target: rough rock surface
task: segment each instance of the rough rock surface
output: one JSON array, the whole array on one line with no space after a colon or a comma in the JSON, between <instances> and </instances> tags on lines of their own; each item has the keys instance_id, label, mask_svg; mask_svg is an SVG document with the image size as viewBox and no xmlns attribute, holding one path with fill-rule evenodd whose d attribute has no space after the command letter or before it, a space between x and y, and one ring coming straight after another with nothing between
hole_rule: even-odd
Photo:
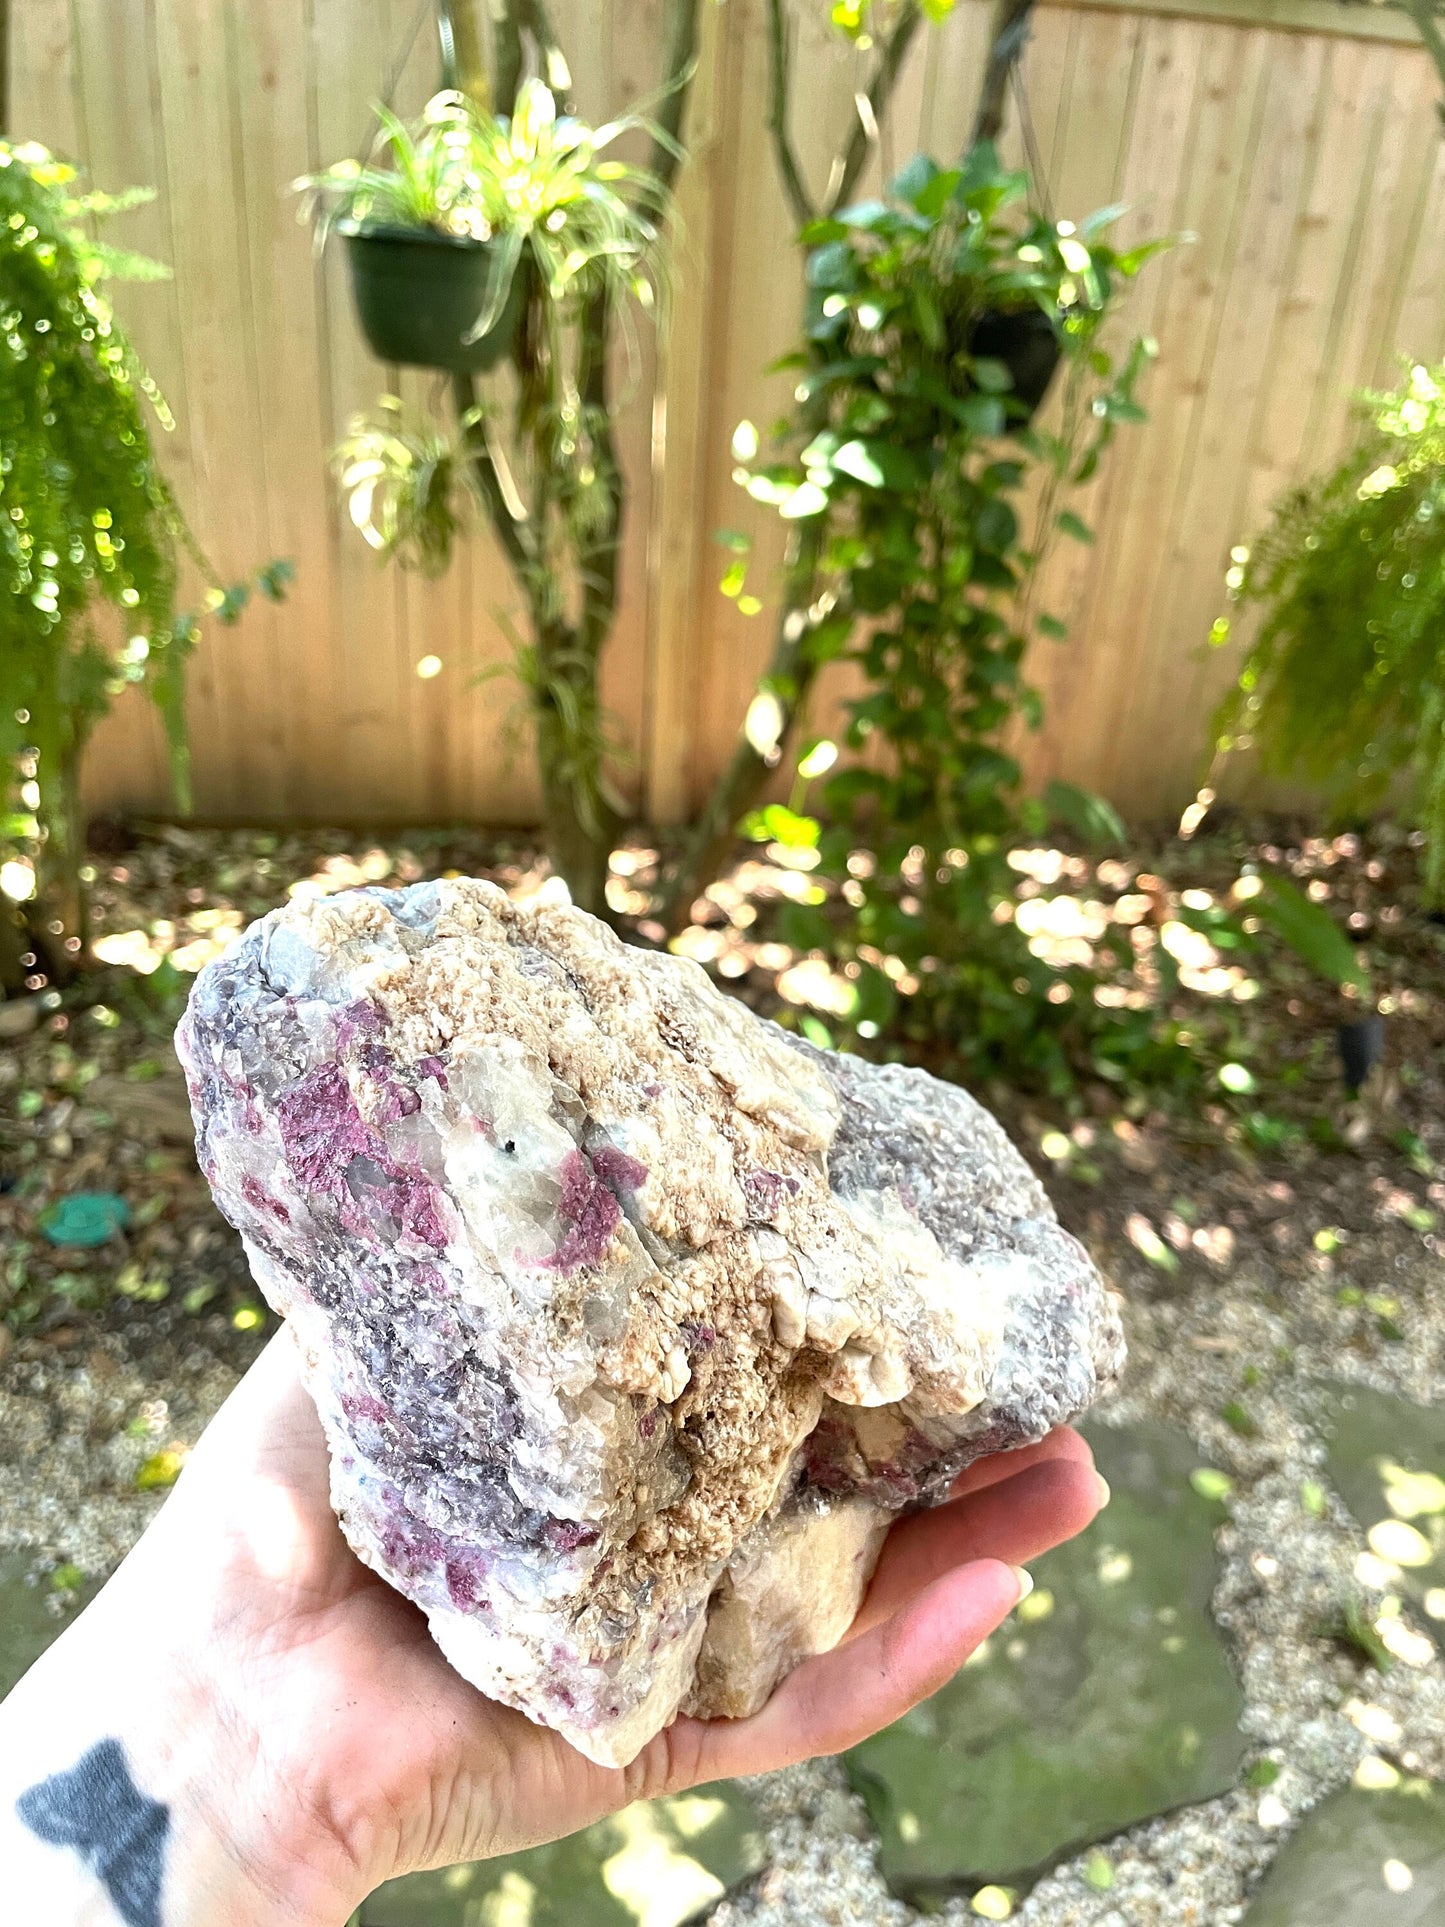
<instances>
[{"instance_id":1,"label":"rough rock surface","mask_svg":"<svg viewBox=\"0 0 1445 1927\"><path fill-rule=\"evenodd\" d=\"M813 1051L718 992L695 963L625 947L597 921L564 905L521 909L491 885L463 880L346 894L273 912L200 975L178 1038L196 1116L200 1163L270 1302L288 1317L331 1447L334 1504L356 1553L425 1610L437 1643L464 1676L606 1763L624 1763L682 1707L704 1715L748 1713L799 1659L837 1640L865 1587L890 1513L942 1499L960 1469L979 1454L1033 1439L1086 1407L1120 1367L1121 1329L1101 1280L993 1119L963 1092L916 1072Z\"/></svg>"}]
</instances>

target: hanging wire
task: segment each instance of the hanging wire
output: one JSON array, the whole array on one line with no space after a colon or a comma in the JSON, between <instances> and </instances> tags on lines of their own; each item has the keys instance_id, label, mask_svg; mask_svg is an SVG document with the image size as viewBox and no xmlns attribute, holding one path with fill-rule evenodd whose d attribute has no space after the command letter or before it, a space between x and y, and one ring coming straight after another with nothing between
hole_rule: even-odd
<instances>
[{"instance_id":1,"label":"hanging wire","mask_svg":"<svg viewBox=\"0 0 1445 1927\"><path fill-rule=\"evenodd\" d=\"M443 79L446 87L455 87L457 83L457 63L454 27L450 5L444 0L439 0L437 7L437 23L441 54Z\"/></svg>"},{"instance_id":2,"label":"hanging wire","mask_svg":"<svg viewBox=\"0 0 1445 1927\"><path fill-rule=\"evenodd\" d=\"M421 0L405 38L401 52L394 62L382 90L381 101L388 109L393 108L396 91L412 55L424 22L432 8L433 0ZM450 20L445 8L440 10L439 31L441 35L444 67L448 65L448 37L450 33ZM358 159L365 159L371 143L372 127L370 122L356 151Z\"/></svg>"},{"instance_id":3,"label":"hanging wire","mask_svg":"<svg viewBox=\"0 0 1445 1927\"><path fill-rule=\"evenodd\" d=\"M1015 54L1010 67L1010 83L1017 109L1026 162L1042 212L1051 225L1055 219L1048 180L1043 168L1025 84L1022 77L1021 64L1022 46Z\"/></svg>"}]
</instances>

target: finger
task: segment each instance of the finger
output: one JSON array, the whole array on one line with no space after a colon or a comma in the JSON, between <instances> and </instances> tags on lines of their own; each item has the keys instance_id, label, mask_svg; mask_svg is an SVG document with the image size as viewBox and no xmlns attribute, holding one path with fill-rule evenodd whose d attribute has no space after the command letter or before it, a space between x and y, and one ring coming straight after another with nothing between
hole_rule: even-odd
<instances>
[{"instance_id":1,"label":"finger","mask_svg":"<svg viewBox=\"0 0 1445 1927\"><path fill-rule=\"evenodd\" d=\"M841 1752L893 1721L944 1685L972 1652L1005 1618L1020 1598L1020 1578L1006 1563L990 1559L944 1574L893 1616L851 1643L805 1662L790 1675L760 1712L743 1721L679 1721L665 1736L676 1786L773 1770L814 1756Z\"/></svg>"},{"instance_id":2,"label":"finger","mask_svg":"<svg viewBox=\"0 0 1445 1927\"><path fill-rule=\"evenodd\" d=\"M1083 1530L1101 1509L1106 1494L1092 1465L1065 1458L1040 1461L1014 1477L932 1511L911 1516L892 1528L861 1610L846 1638L851 1642L898 1612L905 1603L952 1569L980 1559L999 1560L1018 1567Z\"/></svg>"},{"instance_id":3,"label":"finger","mask_svg":"<svg viewBox=\"0 0 1445 1927\"><path fill-rule=\"evenodd\" d=\"M951 1488L951 1496L957 1498L984 1488L1045 1460L1068 1459L1087 1465L1093 1464L1091 1448L1081 1435L1069 1427L1060 1427L1033 1444L992 1453L976 1461L961 1473Z\"/></svg>"}]
</instances>

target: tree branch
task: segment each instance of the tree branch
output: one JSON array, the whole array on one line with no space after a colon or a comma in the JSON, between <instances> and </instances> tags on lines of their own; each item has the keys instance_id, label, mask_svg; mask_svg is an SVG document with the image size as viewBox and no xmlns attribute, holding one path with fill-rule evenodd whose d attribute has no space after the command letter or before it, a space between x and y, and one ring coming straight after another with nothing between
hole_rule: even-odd
<instances>
[{"instance_id":1,"label":"tree branch","mask_svg":"<svg viewBox=\"0 0 1445 1927\"><path fill-rule=\"evenodd\" d=\"M493 62L495 71L495 90L494 111L501 115L510 115L513 111L522 76L523 59L519 11L515 0L504 0L494 10Z\"/></svg>"},{"instance_id":2,"label":"tree branch","mask_svg":"<svg viewBox=\"0 0 1445 1927\"><path fill-rule=\"evenodd\" d=\"M804 183L788 130L790 71L783 0L769 0L769 99L767 123L784 192L797 225L801 228L816 218L817 212Z\"/></svg>"},{"instance_id":3,"label":"tree branch","mask_svg":"<svg viewBox=\"0 0 1445 1927\"><path fill-rule=\"evenodd\" d=\"M511 513L494 461L483 434L478 432L474 423L464 428L467 450L490 523L521 586L531 600L531 577L536 562L535 545L530 533ZM477 400L474 379L470 374L459 372L453 375L453 399L459 422L466 423L469 413L476 408Z\"/></svg>"},{"instance_id":4,"label":"tree branch","mask_svg":"<svg viewBox=\"0 0 1445 1927\"><path fill-rule=\"evenodd\" d=\"M670 0L664 96L655 119L664 139L654 139L647 167L664 191L670 191L680 164L678 151L693 71L696 65L700 0Z\"/></svg>"},{"instance_id":5,"label":"tree branch","mask_svg":"<svg viewBox=\"0 0 1445 1927\"><path fill-rule=\"evenodd\" d=\"M984 141L995 141L1002 132L1009 75L1020 56L1028 34L1028 24L1035 0L996 0L989 53L980 90L970 145L975 146Z\"/></svg>"},{"instance_id":6,"label":"tree branch","mask_svg":"<svg viewBox=\"0 0 1445 1927\"><path fill-rule=\"evenodd\" d=\"M904 5L880 56L867 97L871 113L872 128L876 128L885 115L904 60L923 17L917 0L904 0ZM827 212L832 216L849 201L868 159L874 132L860 114L844 156L842 172L836 188L829 201Z\"/></svg>"},{"instance_id":7,"label":"tree branch","mask_svg":"<svg viewBox=\"0 0 1445 1927\"><path fill-rule=\"evenodd\" d=\"M625 481L613 438L609 401L607 353L611 328L611 301L605 286L589 298L580 329L586 359L582 373L581 396L587 415L587 431L593 445L593 465L609 506L606 521L578 556L582 595L581 641L590 658L599 655L612 625L617 602L622 520L625 502Z\"/></svg>"}]
</instances>

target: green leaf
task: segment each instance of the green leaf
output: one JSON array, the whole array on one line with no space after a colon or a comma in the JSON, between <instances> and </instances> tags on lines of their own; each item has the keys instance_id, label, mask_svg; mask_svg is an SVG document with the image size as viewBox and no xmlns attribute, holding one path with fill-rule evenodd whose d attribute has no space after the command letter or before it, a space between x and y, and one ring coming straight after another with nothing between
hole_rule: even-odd
<instances>
[{"instance_id":1,"label":"green leaf","mask_svg":"<svg viewBox=\"0 0 1445 1927\"><path fill-rule=\"evenodd\" d=\"M802 520L822 513L829 506L829 497L825 490L815 482L809 480L803 482L790 492L778 505L779 517L788 520Z\"/></svg>"},{"instance_id":2,"label":"green leaf","mask_svg":"<svg viewBox=\"0 0 1445 1927\"><path fill-rule=\"evenodd\" d=\"M919 212L931 220L936 220L941 214L957 188L962 175L957 168L935 173L926 187L913 197L913 204Z\"/></svg>"},{"instance_id":3,"label":"green leaf","mask_svg":"<svg viewBox=\"0 0 1445 1927\"><path fill-rule=\"evenodd\" d=\"M1011 548L1018 534L1018 519L1013 509L1005 499L996 496L988 499L979 510L975 522L975 529L979 545L997 555L1002 555Z\"/></svg>"},{"instance_id":4,"label":"green leaf","mask_svg":"<svg viewBox=\"0 0 1445 1927\"><path fill-rule=\"evenodd\" d=\"M832 456L832 468L873 489L904 490L918 485L923 478L923 467L910 452L882 440L869 439L847 441Z\"/></svg>"},{"instance_id":5,"label":"green leaf","mask_svg":"<svg viewBox=\"0 0 1445 1927\"><path fill-rule=\"evenodd\" d=\"M751 420L745 418L736 425L731 440L731 451L734 461L741 463L749 462L756 458L760 444L758 430Z\"/></svg>"},{"instance_id":6,"label":"green leaf","mask_svg":"<svg viewBox=\"0 0 1445 1927\"><path fill-rule=\"evenodd\" d=\"M214 605L214 612L221 623L229 626L237 622L251 596L250 583L240 582L232 585L220 594Z\"/></svg>"},{"instance_id":7,"label":"green leaf","mask_svg":"<svg viewBox=\"0 0 1445 1927\"><path fill-rule=\"evenodd\" d=\"M1013 376L1008 366L1001 361L986 357L972 357L969 364L973 381L980 390L992 394L1004 394L1012 391L1014 384Z\"/></svg>"},{"instance_id":8,"label":"green leaf","mask_svg":"<svg viewBox=\"0 0 1445 1927\"><path fill-rule=\"evenodd\" d=\"M1252 900L1255 913L1267 923L1305 965L1331 983L1342 986L1348 984L1364 992L1370 983L1357 951L1326 910L1276 871L1261 872L1262 893Z\"/></svg>"},{"instance_id":9,"label":"green leaf","mask_svg":"<svg viewBox=\"0 0 1445 1927\"><path fill-rule=\"evenodd\" d=\"M796 813L778 802L751 813L744 819L741 833L753 842L775 842L788 849L816 848L820 833L820 825L816 819Z\"/></svg>"},{"instance_id":10,"label":"green leaf","mask_svg":"<svg viewBox=\"0 0 1445 1927\"><path fill-rule=\"evenodd\" d=\"M870 200L855 204L839 211L838 219L849 228L868 232L896 228L900 223L899 212L883 200Z\"/></svg>"},{"instance_id":11,"label":"green leaf","mask_svg":"<svg viewBox=\"0 0 1445 1927\"><path fill-rule=\"evenodd\" d=\"M149 1457L136 1472L133 1483L137 1491L143 1491L168 1488L174 1485L184 1467L186 1455L183 1451L173 1448L169 1448L157 1452Z\"/></svg>"},{"instance_id":12,"label":"green leaf","mask_svg":"<svg viewBox=\"0 0 1445 1927\"><path fill-rule=\"evenodd\" d=\"M891 980L874 965L864 963L856 982L857 1000L851 1017L855 1025L866 1023L881 1031L892 1021L898 1006L898 994Z\"/></svg>"},{"instance_id":13,"label":"green leaf","mask_svg":"<svg viewBox=\"0 0 1445 1927\"><path fill-rule=\"evenodd\" d=\"M1115 1879L1114 1870L1106 1855L1096 1847L1089 1855L1083 1869L1084 1878L1088 1885L1096 1891L1109 1891L1113 1887Z\"/></svg>"},{"instance_id":14,"label":"green leaf","mask_svg":"<svg viewBox=\"0 0 1445 1927\"><path fill-rule=\"evenodd\" d=\"M1092 212L1078 224L1077 233L1086 241L1091 239L1106 227L1113 224L1128 211L1128 204L1121 203L1107 205Z\"/></svg>"},{"instance_id":15,"label":"green leaf","mask_svg":"<svg viewBox=\"0 0 1445 1927\"><path fill-rule=\"evenodd\" d=\"M940 176L940 170L935 162L925 154L920 153L914 155L895 176L889 187L890 195L917 205L918 196L926 191Z\"/></svg>"},{"instance_id":16,"label":"green leaf","mask_svg":"<svg viewBox=\"0 0 1445 1927\"><path fill-rule=\"evenodd\" d=\"M1199 1496L1213 1502L1221 1502L1233 1492L1233 1480L1224 1472L1212 1467L1198 1467L1190 1475L1190 1485Z\"/></svg>"},{"instance_id":17,"label":"green leaf","mask_svg":"<svg viewBox=\"0 0 1445 1927\"><path fill-rule=\"evenodd\" d=\"M1075 512L1065 509L1056 516L1056 525L1061 532L1084 544L1092 544L1095 539L1093 532Z\"/></svg>"},{"instance_id":18,"label":"green leaf","mask_svg":"<svg viewBox=\"0 0 1445 1927\"><path fill-rule=\"evenodd\" d=\"M1046 786L1042 800L1051 820L1071 830L1094 848L1121 848L1126 837L1125 827L1118 814L1107 800L1074 785L1056 779Z\"/></svg>"},{"instance_id":19,"label":"green leaf","mask_svg":"<svg viewBox=\"0 0 1445 1927\"><path fill-rule=\"evenodd\" d=\"M958 407L959 418L970 432L982 439L993 439L1003 434L1007 419L1003 402L994 395L976 394L965 397Z\"/></svg>"},{"instance_id":20,"label":"green leaf","mask_svg":"<svg viewBox=\"0 0 1445 1927\"><path fill-rule=\"evenodd\" d=\"M1066 640L1069 632L1067 626L1055 616L1044 613L1036 617L1036 626L1040 633L1054 640Z\"/></svg>"},{"instance_id":21,"label":"green leaf","mask_svg":"<svg viewBox=\"0 0 1445 1927\"><path fill-rule=\"evenodd\" d=\"M295 565L288 559L276 559L257 572L256 582L261 594L273 602L283 602L288 587L295 577Z\"/></svg>"}]
</instances>

